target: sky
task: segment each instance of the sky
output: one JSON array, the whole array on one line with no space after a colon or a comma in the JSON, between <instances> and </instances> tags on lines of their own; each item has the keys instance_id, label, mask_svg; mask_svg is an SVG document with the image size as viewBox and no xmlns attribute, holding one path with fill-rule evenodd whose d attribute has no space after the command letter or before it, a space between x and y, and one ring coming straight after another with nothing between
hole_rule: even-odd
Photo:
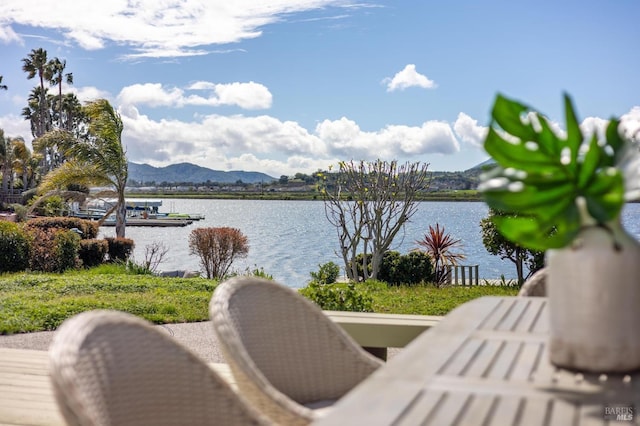
<instances>
[{"instance_id":1,"label":"sky","mask_svg":"<svg viewBox=\"0 0 640 426\"><path fill-rule=\"evenodd\" d=\"M30 124L20 116L30 92L39 82L22 71L22 61L33 49L44 48L50 58L66 59L66 72L73 73L74 84L62 86L65 93L74 92L82 102L105 97L118 110L125 125L122 140L130 161L158 166L187 162L217 170L260 171L275 177L326 170L343 160L391 160L429 163L431 171L464 171L489 158L482 148L493 101L498 93L526 103L558 123L564 122L562 96L569 92L586 127L614 117L640 123L640 1L546 0L534 1L500 0L207 0L112 0L99 2L70 0L2 0L0 7L0 74L8 90L0 90L0 126L7 136L20 136L31 142Z\"/></svg>"}]
</instances>

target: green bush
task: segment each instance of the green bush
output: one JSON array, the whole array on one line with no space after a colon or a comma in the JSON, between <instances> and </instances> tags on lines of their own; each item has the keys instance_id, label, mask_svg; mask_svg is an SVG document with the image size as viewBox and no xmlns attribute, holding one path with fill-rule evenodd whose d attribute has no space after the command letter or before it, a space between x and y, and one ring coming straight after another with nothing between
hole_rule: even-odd
<instances>
[{"instance_id":1,"label":"green bush","mask_svg":"<svg viewBox=\"0 0 640 426\"><path fill-rule=\"evenodd\" d=\"M81 239L76 232L60 230L55 233L54 240L54 252L56 259L56 268L55 272L64 272L65 270L78 268L80 264L78 255Z\"/></svg>"},{"instance_id":2,"label":"green bush","mask_svg":"<svg viewBox=\"0 0 640 426\"><path fill-rule=\"evenodd\" d=\"M395 275L390 283L393 284L406 284L411 285L431 281L433 277L433 270L431 261L429 257L426 253L418 251L412 251L399 257L396 268Z\"/></svg>"},{"instance_id":3,"label":"green bush","mask_svg":"<svg viewBox=\"0 0 640 426\"><path fill-rule=\"evenodd\" d=\"M398 285L402 284L413 285L418 283L431 281L433 277L433 267L430 258L424 252L413 251L403 255L396 251L388 251L384 253L377 278L378 279L392 285ZM362 269L363 254L358 254L356 259L359 276L362 279L364 275ZM368 260L367 264L370 271L371 254L367 255Z\"/></svg>"},{"instance_id":4,"label":"green bush","mask_svg":"<svg viewBox=\"0 0 640 426\"><path fill-rule=\"evenodd\" d=\"M359 280L364 280L363 261L364 255L365 254L361 253L355 257L357 271ZM372 256L371 254L367 254L367 261L366 263L369 273L371 272L371 262ZM351 263L349 263L348 267L351 268Z\"/></svg>"},{"instance_id":5,"label":"green bush","mask_svg":"<svg viewBox=\"0 0 640 426\"><path fill-rule=\"evenodd\" d=\"M30 245L30 241L29 237L22 227L12 222L0 221L0 273L7 272L15 272L24 270L28 267L29 261Z\"/></svg>"},{"instance_id":6,"label":"green bush","mask_svg":"<svg viewBox=\"0 0 640 426\"><path fill-rule=\"evenodd\" d=\"M396 278L398 265L400 262L401 254L397 251L388 251L384 253L380 268L377 279L392 284L396 283Z\"/></svg>"},{"instance_id":7,"label":"green bush","mask_svg":"<svg viewBox=\"0 0 640 426\"><path fill-rule=\"evenodd\" d=\"M324 264L319 265L318 264L319 268L318 272L309 272L313 280L321 284L331 284L335 283L340 273L340 266L331 261Z\"/></svg>"},{"instance_id":8,"label":"green bush","mask_svg":"<svg viewBox=\"0 0 640 426\"><path fill-rule=\"evenodd\" d=\"M32 228L29 232L32 239L32 243L29 261L29 265L32 270L47 272L64 272L65 270L75 268L79 266L79 262L78 253L80 245L80 237L73 231L56 228Z\"/></svg>"},{"instance_id":9,"label":"green bush","mask_svg":"<svg viewBox=\"0 0 640 426\"><path fill-rule=\"evenodd\" d=\"M78 254L83 266L88 267L93 267L102 264L108 251L108 244L106 240L102 239L86 239L80 241L80 244Z\"/></svg>"},{"instance_id":10,"label":"green bush","mask_svg":"<svg viewBox=\"0 0 640 426\"><path fill-rule=\"evenodd\" d=\"M28 209L26 206L19 204L15 203L10 205L10 210L14 212L17 216L17 221L19 222L23 222L27 220L27 215Z\"/></svg>"},{"instance_id":11,"label":"green bush","mask_svg":"<svg viewBox=\"0 0 640 426\"><path fill-rule=\"evenodd\" d=\"M105 238L108 244L108 254L109 260L113 262L120 261L125 262L128 260L132 253L135 245L133 240L126 238Z\"/></svg>"},{"instance_id":12,"label":"green bush","mask_svg":"<svg viewBox=\"0 0 640 426\"><path fill-rule=\"evenodd\" d=\"M348 311L359 312L373 312L373 297L365 291L357 289L354 283L325 285L312 280L306 287L300 290L301 294L318 305L324 310Z\"/></svg>"},{"instance_id":13,"label":"green bush","mask_svg":"<svg viewBox=\"0 0 640 426\"><path fill-rule=\"evenodd\" d=\"M71 217L40 217L29 220L26 224L27 230L36 228L43 229L49 229L53 228L70 230L77 229L83 233L79 235L83 239L93 239L97 237L99 229L98 223L89 220Z\"/></svg>"}]
</instances>

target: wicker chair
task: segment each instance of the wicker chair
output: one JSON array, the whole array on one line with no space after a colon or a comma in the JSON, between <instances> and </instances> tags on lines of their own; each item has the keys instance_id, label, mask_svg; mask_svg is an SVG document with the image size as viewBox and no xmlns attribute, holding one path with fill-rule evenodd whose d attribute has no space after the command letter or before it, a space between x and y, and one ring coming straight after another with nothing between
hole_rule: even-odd
<instances>
[{"instance_id":1,"label":"wicker chair","mask_svg":"<svg viewBox=\"0 0 640 426\"><path fill-rule=\"evenodd\" d=\"M214 292L210 306L210 314L220 347L229 365L241 393L251 400L252 404L278 424L291 425L307 424L316 419L337 400L377 369L383 363L365 351L344 331L325 316L320 308L291 289L272 281L253 277L235 277L219 285Z\"/></svg>"},{"instance_id":2,"label":"wicker chair","mask_svg":"<svg viewBox=\"0 0 640 426\"><path fill-rule=\"evenodd\" d=\"M64 322L54 337L49 353L49 365L55 398L65 420L71 425L259 425L271 424L268 418L257 412L205 363L162 331L157 329L144 320L129 314L113 311L89 311L77 315Z\"/></svg>"}]
</instances>

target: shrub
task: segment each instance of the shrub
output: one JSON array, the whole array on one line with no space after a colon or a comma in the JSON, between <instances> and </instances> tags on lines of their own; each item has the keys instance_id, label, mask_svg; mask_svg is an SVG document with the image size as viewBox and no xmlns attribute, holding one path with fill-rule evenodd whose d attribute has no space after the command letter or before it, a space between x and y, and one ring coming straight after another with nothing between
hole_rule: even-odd
<instances>
[{"instance_id":1,"label":"shrub","mask_svg":"<svg viewBox=\"0 0 640 426\"><path fill-rule=\"evenodd\" d=\"M318 272L309 272L313 280L321 284L330 284L335 283L340 273L340 266L331 261L324 264L319 265L318 264L319 268Z\"/></svg>"},{"instance_id":2,"label":"shrub","mask_svg":"<svg viewBox=\"0 0 640 426\"><path fill-rule=\"evenodd\" d=\"M63 199L59 196L51 196L44 200L39 206L35 208L35 212L40 215L51 217L60 216L67 208L66 204Z\"/></svg>"},{"instance_id":3,"label":"shrub","mask_svg":"<svg viewBox=\"0 0 640 426\"><path fill-rule=\"evenodd\" d=\"M80 241L80 245L78 253L80 259L85 267L93 267L102 264L108 251L108 242L103 239L86 239Z\"/></svg>"},{"instance_id":4,"label":"shrub","mask_svg":"<svg viewBox=\"0 0 640 426\"><path fill-rule=\"evenodd\" d=\"M410 285L433 280L433 267L429 256L425 253L417 251L413 251L403 255L396 251L388 251L384 253L377 279L387 282L388 284L395 285L405 284ZM359 277L363 277L362 270L362 264L363 254L359 254L356 258L358 266ZM367 255L368 259L367 264L370 269L371 255Z\"/></svg>"},{"instance_id":5,"label":"shrub","mask_svg":"<svg viewBox=\"0 0 640 426\"><path fill-rule=\"evenodd\" d=\"M99 229L98 223L92 221L73 217L40 217L29 220L26 224L27 230L36 228L43 229L49 229L53 228L71 230L76 229L81 231L80 237L83 239L93 239L97 237Z\"/></svg>"},{"instance_id":6,"label":"shrub","mask_svg":"<svg viewBox=\"0 0 640 426\"><path fill-rule=\"evenodd\" d=\"M27 268L29 263L30 243L29 237L22 227L12 222L0 221L0 273L7 272L14 272L21 271Z\"/></svg>"},{"instance_id":7,"label":"shrub","mask_svg":"<svg viewBox=\"0 0 640 426\"><path fill-rule=\"evenodd\" d=\"M412 251L404 255L399 256L394 276L391 284L406 284L410 285L432 280L433 276L432 264L429 256L425 253L417 251Z\"/></svg>"},{"instance_id":8,"label":"shrub","mask_svg":"<svg viewBox=\"0 0 640 426\"><path fill-rule=\"evenodd\" d=\"M249 249L247 237L243 235L239 229L227 227L220 227L218 228L198 228L193 230L189 237L189 242L190 254L195 254L200 257L201 265L205 270L207 278L211 279L216 278L222 278L226 276L233 261L237 258L246 256Z\"/></svg>"},{"instance_id":9,"label":"shrub","mask_svg":"<svg viewBox=\"0 0 640 426\"><path fill-rule=\"evenodd\" d=\"M364 278L363 262L364 254L361 253L357 255L355 259L358 277L359 280L363 280ZM367 260L366 264L368 269L369 274L371 271L371 262L372 256L371 254L367 254ZM351 264L349 261L348 267L349 269L351 268Z\"/></svg>"},{"instance_id":10,"label":"shrub","mask_svg":"<svg viewBox=\"0 0 640 426\"><path fill-rule=\"evenodd\" d=\"M113 262L119 261L126 262L129 258L134 249L135 245L133 240L127 238L113 237L105 238L108 245L108 256L110 261Z\"/></svg>"},{"instance_id":11,"label":"shrub","mask_svg":"<svg viewBox=\"0 0 640 426\"><path fill-rule=\"evenodd\" d=\"M75 232L59 230L54 234L54 255L56 259L56 267L55 272L63 272L68 269L73 269L79 267L80 264L78 255L80 244L80 238Z\"/></svg>"},{"instance_id":12,"label":"shrub","mask_svg":"<svg viewBox=\"0 0 640 426\"><path fill-rule=\"evenodd\" d=\"M33 228L30 232L32 243L29 261L30 269L46 272L62 272L68 269L75 268L79 265L78 253L80 244L80 238L75 232L54 228L47 229Z\"/></svg>"},{"instance_id":13,"label":"shrub","mask_svg":"<svg viewBox=\"0 0 640 426\"><path fill-rule=\"evenodd\" d=\"M397 283L396 278L397 270L401 255L398 251L388 251L383 254L383 256L381 264L377 279L393 284Z\"/></svg>"},{"instance_id":14,"label":"shrub","mask_svg":"<svg viewBox=\"0 0 640 426\"><path fill-rule=\"evenodd\" d=\"M26 206L19 204L15 203L10 205L10 210L14 212L16 214L18 223L19 222L23 222L27 220L27 215L28 209Z\"/></svg>"},{"instance_id":15,"label":"shrub","mask_svg":"<svg viewBox=\"0 0 640 426\"><path fill-rule=\"evenodd\" d=\"M311 281L305 288L300 289L301 294L318 305L324 310L348 311L357 312L373 312L373 299L371 295L364 291L357 288L353 282L345 284L340 284L324 285L315 281Z\"/></svg>"}]
</instances>

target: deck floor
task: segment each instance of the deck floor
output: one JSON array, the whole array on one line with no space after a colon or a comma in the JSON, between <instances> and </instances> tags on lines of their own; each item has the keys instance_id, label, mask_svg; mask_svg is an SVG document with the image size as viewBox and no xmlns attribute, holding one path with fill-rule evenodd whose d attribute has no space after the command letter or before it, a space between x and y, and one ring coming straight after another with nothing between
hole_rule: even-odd
<instances>
[{"instance_id":1,"label":"deck floor","mask_svg":"<svg viewBox=\"0 0 640 426\"><path fill-rule=\"evenodd\" d=\"M0 348L0 425L65 425L54 398L48 371L48 355L46 351L20 349ZM209 363L213 369L234 386L235 384L227 364L217 363Z\"/></svg>"}]
</instances>

